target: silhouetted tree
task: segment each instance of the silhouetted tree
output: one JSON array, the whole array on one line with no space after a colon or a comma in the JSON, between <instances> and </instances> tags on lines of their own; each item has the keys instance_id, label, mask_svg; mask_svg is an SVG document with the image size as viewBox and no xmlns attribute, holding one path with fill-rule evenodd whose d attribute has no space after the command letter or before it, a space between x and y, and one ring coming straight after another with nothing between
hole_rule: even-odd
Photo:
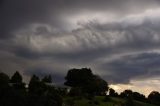
<instances>
[{"instance_id":1,"label":"silhouetted tree","mask_svg":"<svg viewBox=\"0 0 160 106\"><path fill-rule=\"evenodd\" d=\"M34 74L31 78L31 79L29 83L29 93L34 93L39 94L40 92L41 87L41 83L39 77L35 75Z\"/></svg>"},{"instance_id":2,"label":"silhouetted tree","mask_svg":"<svg viewBox=\"0 0 160 106\"><path fill-rule=\"evenodd\" d=\"M23 80L21 74L20 76L19 72L16 72L12 77L10 81L9 77L6 74L2 73L0 73L0 105L3 106L13 106L11 105L20 106L62 106L62 98L60 94L59 93L60 91L54 88L55 87L44 83L47 82L51 82L51 76L48 76L43 79L43 81L40 81L39 77L35 75L33 75L29 83L29 87L27 91L26 90L26 89L21 87L20 85L24 85L25 84L21 81Z\"/></svg>"},{"instance_id":3,"label":"silhouetted tree","mask_svg":"<svg viewBox=\"0 0 160 106\"><path fill-rule=\"evenodd\" d=\"M17 70L11 78L11 83L22 83L22 77L18 71Z\"/></svg>"},{"instance_id":4,"label":"silhouetted tree","mask_svg":"<svg viewBox=\"0 0 160 106\"><path fill-rule=\"evenodd\" d=\"M149 102L153 104L160 105L160 93L156 91L152 91L148 96L148 98Z\"/></svg>"},{"instance_id":5,"label":"silhouetted tree","mask_svg":"<svg viewBox=\"0 0 160 106\"><path fill-rule=\"evenodd\" d=\"M110 88L109 91L109 95L113 97L117 97L118 95L118 94L114 89Z\"/></svg>"},{"instance_id":6,"label":"silhouetted tree","mask_svg":"<svg viewBox=\"0 0 160 106\"><path fill-rule=\"evenodd\" d=\"M2 73L0 73L0 101L1 105L2 105L6 104L4 103L8 101L5 100L7 99L9 94L8 94L10 89L9 88L9 78L6 74Z\"/></svg>"},{"instance_id":7,"label":"silhouetted tree","mask_svg":"<svg viewBox=\"0 0 160 106\"><path fill-rule=\"evenodd\" d=\"M58 90L57 90L52 86L46 84L44 83L49 82L51 81L49 77L44 77L42 81L40 80L38 76L34 75L31 78L31 79L29 83L29 89L28 104L30 106L61 106L62 104L62 98L59 94Z\"/></svg>"},{"instance_id":8,"label":"silhouetted tree","mask_svg":"<svg viewBox=\"0 0 160 106\"><path fill-rule=\"evenodd\" d=\"M12 83L9 83L9 77L7 75L3 74L0 75L1 76L2 76L0 79L2 78L3 80L3 81L1 80L3 83L4 81L6 86L7 84L7 87L5 87L5 90L0 90L1 91L3 92L3 101L1 103L2 106L4 105L7 106L14 105L18 106L22 106L22 105L24 106L24 104L26 100L26 91L24 85L24 83L22 83L22 76L18 73L20 72L16 72L11 78L10 82Z\"/></svg>"},{"instance_id":9,"label":"silhouetted tree","mask_svg":"<svg viewBox=\"0 0 160 106\"><path fill-rule=\"evenodd\" d=\"M132 90L124 90L120 95L120 97L125 98L129 101L132 99L135 100L142 101L142 102L146 101L146 99L144 95L137 92L133 92Z\"/></svg>"},{"instance_id":10,"label":"silhouetted tree","mask_svg":"<svg viewBox=\"0 0 160 106\"><path fill-rule=\"evenodd\" d=\"M46 98L45 101L44 106L62 106L62 102L63 102L61 95L60 96L57 90L55 90L55 88L50 86L49 88L48 86L45 97Z\"/></svg>"},{"instance_id":11,"label":"silhouetted tree","mask_svg":"<svg viewBox=\"0 0 160 106\"><path fill-rule=\"evenodd\" d=\"M47 75L49 76L45 76L42 80L42 82L48 83L52 83L52 79L51 75Z\"/></svg>"},{"instance_id":12,"label":"silhouetted tree","mask_svg":"<svg viewBox=\"0 0 160 106\"><path fill-rule=\"evenodd\" d=\"M145 102L146 100L145 96L144 95L137 92L133 92L133 94L132 95L134 100L142 101Z\"/></svg>"},{"instance_id":13,"label":"silhouetted tree","mask_svg":"<svg viewBox=\"0 0 160 106\"><path fill-rule=\"evenodd\" d=\"M22 77L18 71L16 71L13 76L12 76L10 81L13 88L16 89L23 89L24 91L25 87L25 83L22 82L23 78L22 80Z\"/></svg>"},{"instance_id":14,"label":"silhouetted tree","mask_svg":"<svg viewBox=\"0 0 160 106\"><path fill-rule=\"evenodd\" d=\"M87 93L93 95L98 95L106 93L104 92L108 90L108 86L107 82L102 79L98 76L94 75L91 70L92 69L85 68L81 68L83 69L73 69L69 70L66 77L65 78L66 80L65 85L67 85L72 87L76 87L80 89L82 89L80 90L84 93Z\"/></svg>"},{"instance_id":15,"label":"silhouetted tree","mask_svg":"<svg viewBox=\"0 0 160 106\"><path fill-rule=\"evenodd\" d=\"M84 87L83 91L84 91L90 94L95 95L106 95L106 91L108 90L108 85L106 81L105 81L101 78L99 76L93 75L92 81L91 79L88 83L89 84L84 85Z\"/></svg>"},{"instance_id":16,"label":"silhouetted tree","mask_svg":"<svg viewBox=\"0 0 160 106\"><path fill-rule=\"evenodd\" d=\"M123 90L125 91L121 92L120 97L124 98L127 97L132 97L133 95L133 94L132 90Z\"/></svg>"},{"instance_id":17,"label":"silhouetted tree","mask_svg":"<svg viewBox=\"0 0 160 106\"><path fill-rule=\"evenodd\" d=\"M9 79L8 75L4 74L5 73L0 73L0 88L8 86L9 80Z\"/></svg>"},{"instance_id":18,"label":"silhouetted tree","mask_svg":"<svg viewBox=\"0 0 160 106\"><path fill-rule=\"evenodd\" d=\"M69 70L66 77L65 78L66 80L65 85L67 85L73 87L80 87L85 85L88 84L88 81L91 81L93 76L92 71L90 69L86 68L81 68L83 69L73 69Z\"/></svg>"},{"instance_id":19,"label":"silhouetted tree","mask_svg":"<svg viewBox=\"0 0 160 106\"><path fill-rule=\"evenodd\" d=\"M71 89L69 93L69 96L83 96L82 91L83 90L79 87L75 87L71 88Z\"/></svg>"}]
</instances>

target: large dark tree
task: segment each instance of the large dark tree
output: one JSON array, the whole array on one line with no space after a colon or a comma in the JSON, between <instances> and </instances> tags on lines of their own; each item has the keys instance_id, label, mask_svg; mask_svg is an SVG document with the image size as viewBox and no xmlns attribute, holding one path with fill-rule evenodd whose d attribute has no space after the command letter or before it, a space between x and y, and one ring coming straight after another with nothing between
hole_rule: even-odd
<instances>
[{"instance_id":1,"label":"large dark tree","mask_svg":"<svg viewBox=\"0 0 160 106\"><path fill-rule=\"evenodd\" d=\"M148 98L149 102L155 104L160 105L160 93L156 91L152 91L148 96Z\"/></svg>"},{"instance_id":2,"label":"large dark tree","mask_svg":"<svg viewBox=\"0 0 160 106\"><path fill-rule=\"evenodd\" d=\"M108 90L108 86L107 82L98 76L94 75L93 76L92 80L87 83L89 84L84 85L84 91L85 91L90 94L99 95L105 95L107 90Z\"/></svg>"},{"instance_id":3,"label":"large dark tree","mask_svg":"<svg viewBox=\"0 0 160 106\"><path fill-rule=\"evenodd\" d=\"M67 85L73 87L80 87L86 85L84 84L88 84L88 82L92 80L93 76L92 71L90 69L86 68L81 68L83 69L73 69L69 70L66 77L65 78L66 80L65 85Z\"/></svg>"},{"instance_id":4,"label":"large dark tree","mask_svg":"<svg viewBox=\"0 0 160 106\"><path fill-rule=\"evenodd\" d=\"M70 87L75 87L81 89L81 90L83 93L94 94L101 95L99 94L104 94L106 90L107 91L108 90L108 86L107 82L102 79L98 76L94 75L91 70L92 69L85 68L81 68L83 69L73 69L69 70L66 77L65 78L66 80L65 85L72 86Z\"/></svg>"}]
</instances>

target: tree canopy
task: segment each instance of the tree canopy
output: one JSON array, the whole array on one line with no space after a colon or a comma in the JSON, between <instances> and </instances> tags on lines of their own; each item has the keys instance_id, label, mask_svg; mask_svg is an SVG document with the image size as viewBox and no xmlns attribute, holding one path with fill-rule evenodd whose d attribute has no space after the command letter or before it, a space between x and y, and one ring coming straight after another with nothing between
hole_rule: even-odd
<instances>
[{"instance_id":1,"label":"tree canopy","mask_svg":"<svg viewBox=\"0 0 160 106\"><path fill-rule=\"evenodd\" d=\"M118 94L114 89L110 88L109 91L109 95L113 97L119 96L118 95Z\"/></svg>"},{"instance_id":2,"label":"tree canopy","mask_svg":"<svg viewBox=\"0 0 160 106\"><path fill-rule=\"evenodd\" d=\"M153 91L148 95L148 99L150 103L156 104L160 105L160 93L157 91Z\"/></svg>"},{"instance_id":3,"label":"tree canopy","mask_svg":"<svg viewBox=\"0 0 160 106\"><path fill-rule=\"evenodd\" d=\"M51 75L47 75L49 76L44 76L44 79L43 77L42 82L49 83L53 82L52 81L52 79Z\"/></svg>"},{"instance_id":4,"label":"tree canopy","mask_svg":"<svg viewBox=\"0 0 160 106\"><path fill-rule=\"evenodd\" d=\"M3 73L0 73L0 83L1 85L5 85L9 83L9 76Z\"/></svg>"},{"instance_id":5,"label":"tree canopy","mask_svg":"<svg viewBox=\"0 0 160 106\"><path fill-rule=\"evenodd\" d=\"M66 81L64 84L71 87L71 88L70 92L67 88L62 88L62 89L57 87L52 84L48 84L48 83L52 83L52 79L51 75L47 75L42 78L38 76L34 75L32 76L29 82L29 87L27 88L24 87L24 83L22 81L22 77L18 71L17 70L11 78L10 80L9 76L4 73L0 73L0 102L2 106L9 106L13 105L20 106L62 106L63 100L62 96L67 96L71 97L80 98L84 97L90 100L91 106L92 104L93 103L98 104L95 99L96 97L94 96L98 96L105 95L106 91L108 91L108 83L99 76L92 73L92 69L88 68L75 69L70 69L65 77ZM110 100L110 97L119 97L124 99L125 100L123 104L126 106L135 106L136 102L134 101L148 102L155 105L155 106L160 105L160 94L158 91L154 91L149 94L147 99L143 94L141 94L138 92L132 92L134 91L128 89L123 91L119 96L118 94L114 89L110 88L109 91L109 95L106 95L104 100L106 101ZM74 99L72 100L68 101L70 105L72 104L73 106L74 102Z\"/></svg>"},{"instance_id":6,"label":"tree canopy","mask_svg":"<svg viewBox=\"0 0 160 106\"><path fill-rule=\"evenodd\" d=\"M22 77L18 71L17 70L11 78L11 83L22 83Z\"/></svg>"},{"instance_id":7,"label":"tree canopy","mask_svg":"<svg viewBox=\"0 0 160 106\"><path fill-rule=\"evenodd\" d=\"M66 77L65 76L66 82L63 84L73 87L79 87L82 91L83 92L91 94L104 94L106 90L107 92L108 88L108 83L104 80L98 76L93 74L91 70L92 69L87 68L83 68L81 69L73 69L69 70Z\"/></svg>"},{"instance_id":8,"label":"tree canopy","mask_svg":"<svg viewBox=\"0 0 160 106\"><path fill-rule=\"evenodd\" d=\"M123 97L132 97L133 91L128 89L126 90L125 90L122 92L121 92L120 96Z\"/></svg>"},{"instance_id":9,"label":"tree canopy","mask_svg":"<svg viewBox=\"0 0 160 106\"><path fill-rule=\"evenodd\" d=\"M65 78L66 80L65 85L67 85L73 87L80 87L84 85L88 84L88 82L92 80L93 76L91 69L85 68L81 68L83 69L73 69L69 70L66 77Z\"/></svg>"}]
</instances>

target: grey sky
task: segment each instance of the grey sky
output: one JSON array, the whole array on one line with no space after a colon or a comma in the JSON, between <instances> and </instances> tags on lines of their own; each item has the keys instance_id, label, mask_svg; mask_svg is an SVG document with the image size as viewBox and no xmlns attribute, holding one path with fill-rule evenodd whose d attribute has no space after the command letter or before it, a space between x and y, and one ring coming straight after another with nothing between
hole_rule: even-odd
<instances>
[{"instance_id":1,"label":"grey sky","mask_svg":"<svg viewBox=\"0 0 160 106\"><path fill-rule=\"evenodd\" d=\"M130 84L132 80L142 80L150 78L154 78L160 76L160 30L159 32L160 24L160 1L158 0L1 0L0 5L0 70L10 75L11 75L17 70L21 72L24 76L27 82L29 75L36 74L40 75L45 74L52 74L56 82L63 82L63 79L67 72L71 68L75 68L90 67L94 73L99 75L112 84Z\"/></svg>"}]
</instances>

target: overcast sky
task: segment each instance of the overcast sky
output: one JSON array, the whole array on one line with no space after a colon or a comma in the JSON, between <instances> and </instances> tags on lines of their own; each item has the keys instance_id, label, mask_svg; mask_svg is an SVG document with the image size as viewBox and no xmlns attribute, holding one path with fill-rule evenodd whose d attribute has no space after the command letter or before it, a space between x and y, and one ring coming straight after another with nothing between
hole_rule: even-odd
<instances>
[{"instance_id":1,"label":"overcast sky","mask_svg":"<svg viewBox=\"0 0 160 106\"><path fill-rule=\"evenodd\" d=\"M160 0L1 0L0 3L0 70L10 75L11 75L17 70L25 77L24 81L28 82L30 75L35 74L41 76L46 74L50 74L53 76L53 80L58 83L63 83L64 77L69 69L87 67L92 69L94 74L98 75L105 79L112 87L118 91L121 91L125 89L131 89L148 94L151 90L156 90L160 91L160 36Z\"/></svg>"}]
</instances>

